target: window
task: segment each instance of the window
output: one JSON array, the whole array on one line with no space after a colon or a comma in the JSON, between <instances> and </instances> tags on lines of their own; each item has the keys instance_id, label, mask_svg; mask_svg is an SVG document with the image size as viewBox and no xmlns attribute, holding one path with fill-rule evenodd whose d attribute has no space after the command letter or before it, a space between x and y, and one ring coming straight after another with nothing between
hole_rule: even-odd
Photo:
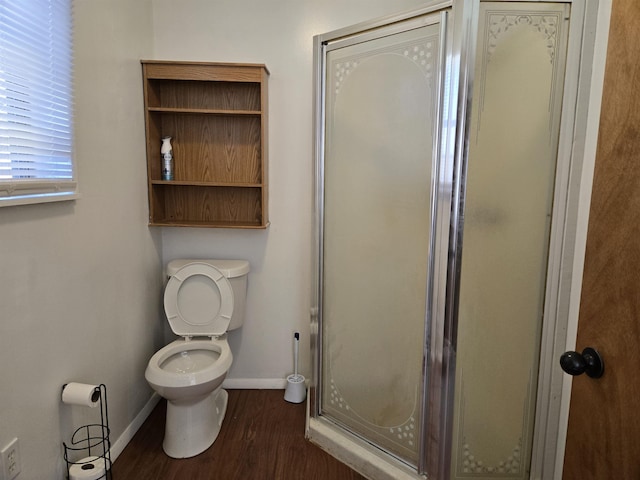
<instances>
[{"instance_id":1,"label":"window","mask_svg":"<svg viewBox=\"0 0 640 480\"><path fill-rule=\"evenodd\" d=\"M72 97L72 0L3 0L0 4L0 206L71 199L76 197L77 190L72 148L73 138Z\"/></svg>"}]
</instances>

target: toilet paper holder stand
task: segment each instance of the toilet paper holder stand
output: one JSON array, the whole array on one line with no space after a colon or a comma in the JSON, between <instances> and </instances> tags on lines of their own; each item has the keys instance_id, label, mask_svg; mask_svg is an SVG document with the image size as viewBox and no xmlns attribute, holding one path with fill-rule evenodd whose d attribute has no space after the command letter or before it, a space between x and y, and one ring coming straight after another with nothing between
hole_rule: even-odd
<instances>
[{"instance_id":1,"label":"toilet paper holder stand","mask_svg":"<svg viewBox=\"0 0 640 480\"><path fill-rule=\"evenodd\" d=\"M108 419L107 396L106 387L103 383L96 387L96 394L99 394L100 423L87 424L77 428L72 435L70 443L63 442L65 460L67 468L67 479L73 480L77 478L104 479L112 480L110 451L111 447L109 436L110 432ZM74 475L73 471L82 473L81 475ZM95 469L97 476L90 475ZM101 475L97 472L105 472Z\"/></svg>"}]
</instances>

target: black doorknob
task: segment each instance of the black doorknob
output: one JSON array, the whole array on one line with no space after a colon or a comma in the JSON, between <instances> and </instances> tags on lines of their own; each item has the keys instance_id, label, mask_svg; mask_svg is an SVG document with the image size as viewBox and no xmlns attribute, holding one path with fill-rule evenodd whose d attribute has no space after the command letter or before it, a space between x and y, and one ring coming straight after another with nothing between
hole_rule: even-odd
<instances>
[{"instance_id":1,"label":"black doorknob","mask_svg":"<svg viewBox=\"0 0 640 480\"><path fill-rule=\"evenodd\" d=\"M560 359L560 364L563 371L571 375L580 375L585 372L590 378L600 378L604 372L604 363L601 357L597 351L591 347L587 347L580 353L573 351L565 352Z\"/></svg>"}]
</instances>

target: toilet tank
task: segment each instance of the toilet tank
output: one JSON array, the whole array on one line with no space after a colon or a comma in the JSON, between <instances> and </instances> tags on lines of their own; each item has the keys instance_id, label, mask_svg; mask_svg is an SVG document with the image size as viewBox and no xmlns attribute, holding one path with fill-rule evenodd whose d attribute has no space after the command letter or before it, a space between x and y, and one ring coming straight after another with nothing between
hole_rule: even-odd
<instances>
[{"instance_id":1,"label":"toilet tank","mask_svg":"<svg viewBox=\"0 0 640 480\"><path fill-rule=\"evenodd\" d=\"M250 268L249 262L245 260L196 259L177 259L171 261L167 264L166 273L168 277L174 275L179 269L188 264L195 262L204 263L212 266L219 270L230 282L234 296L234 306L228 331L241 327L244 322L246 302L247 278Z\"/></svg>"}]
</instances>

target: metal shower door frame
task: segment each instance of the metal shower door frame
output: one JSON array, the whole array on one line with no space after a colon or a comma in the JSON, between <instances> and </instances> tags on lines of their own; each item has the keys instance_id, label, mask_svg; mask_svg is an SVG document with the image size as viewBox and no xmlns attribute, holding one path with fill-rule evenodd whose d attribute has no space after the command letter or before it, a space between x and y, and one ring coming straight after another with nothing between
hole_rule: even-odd
<instances>
[{"instance_id":1,"label":"metal shower door frame","mask_svg":"<svg viewBox=\"0 0 640 480\"><path fill-rule=\"evenodd\" d=\"M314 122L315 142L314 148L316 197L315 208L314 296L311 312L311 346L313 361L313 372L309 398L311 421L331 422L321 415L322 341L322 303L324 190L325 101L326 53L332 49L420 27L437 15L441 24L441 75L439 86L436 122L436 138L434 143L431 226L432 235L429 256L422 371L422 423L420 427L420 453L416 476L406 478L421 478L426 473L437 479L448 467L451 421L450 409L452 404L455 363L455 311L451 308L456 277L448 273L457 271L458 249L461 234L458 230L463 158L466 147L465 126L467 119L472 81L473 50L470 45L475 36L477 2L473 0L455 1L432 1L421 9L368 22L314 37ZM401 460L390 458L390 462L402 470L408 469ZM313 441L313 426L307 426L308 436Z\"/></svg>"}]
</instances>

